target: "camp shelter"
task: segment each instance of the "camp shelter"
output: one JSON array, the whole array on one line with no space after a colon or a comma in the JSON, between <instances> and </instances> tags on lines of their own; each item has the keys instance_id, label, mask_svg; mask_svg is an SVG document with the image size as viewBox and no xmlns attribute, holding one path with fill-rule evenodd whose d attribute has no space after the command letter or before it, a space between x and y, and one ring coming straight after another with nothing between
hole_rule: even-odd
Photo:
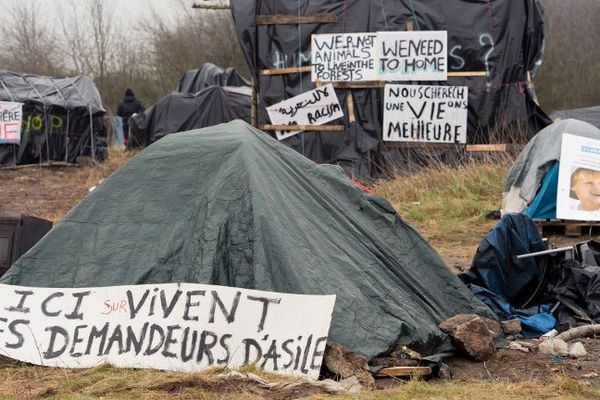
<instances>
[{"instance_id":1,"label":"camp shelter","mask_svg":"<svg viewBox=\"0 0 600 400\"><path fill-rule=\"evenodd\" d=\"M96 160L103 160L107 153L106 139L107 131L104 118L106 112L102 105L101 97L92 80L85 76L77 76L66 78L58 78L0 70L0 101L18 102L23 104L23 119L20 145L12 144L0 144L0 165L9 166L20 164L45 163L55 161L74 163L78 156L87 156Z\"/></svg>"},{"instance_id":2,"label":"camp shelter","mask_svg":"<svg viewBox=\"0 0 600 400\"><path fill-rule=\"evenodd\" d=\"M299 294L335 294L337 298L330 335L331 339L371 358L400 343L425 354L451 349L450 341L437 327L441 321L456 314L473 313L494 317L490 310L473 296L418 232L399 216L388 202L357 187L336 166L316 164L244 122L238 121L168 136L148 147L118 170L64 217L48 235L18 261L1 280L6 284L48 287L81 287L176 282L203 283Z\"/></svg>"},{"instance_id":3,"label":"camp shelter","mask_svg":"<svg viewBox=\"0 0 600 400\"><path fill-rule=\"evenodd\" d=\"M583 121L588 123L600 129L600 106L593 106L595 107L590 107L557 111L553 112L550 116L552 120L575 119Z\"/></svg>"},{"instance_id":4,"label":"camp shelter","mask_svg":"<svg viewBox=\"0 0 600 400\"><path fill-rule=\"evenodd\" d=\"M541 8L536 0L499 0L489 1L455 0L403 1L391 0L365 1L327 0L281 0L277 1L231 0L232 13L239 41L253 76L257 90L259 126L271 124L265 108L314 88L310 71L301 68L311 66L311 38L312 34L395 31L430 31L439 30L448 32L448 70L464 76L450 76L447 81L411 83L461 86L469 86L467 143L509 143L530 138L551 122L535 101L536 96L531 80L542 59L544 35ZM345 125L345 131L326 132L310 131L285 139L284 143L315 161L344 165L351 175L374 176L381 172L380 167L392 163L405 167L407 162L414 161L420 152L398 144L386 144L382 141L384 92L381 87L367 84L349 89L342 84L336 89L345 117L330 124ZM482 72L483 76L476 76L472 72ZM451 153L451 148L439 152ZM346 106L350 102L353 112ZM349 117L354 114L356 123Z\"/></svg>"},{"instance_id":5,"label":"camp shelter","mask_svg":"<svg viewBox=\"0 0 600 400\"><path fill-rule=\"evenodd\" d=\"M251 102L251 90L246 87L224 87L212 85L196 93L180 93L174 92L164 97L157 103L149 107L141 113L133 116L130 120L130 138L128 144L129 149L145 147L167 135L179 132L207 127L239 119L250 122Z\"/></svg>"},{"instance_id":6,"label":"camp shelter","mask_svg":"<svg viewBox=\"0 0 600 400\"><path fill-rule=\"evenodd\" d=\"M567 119L555 123L540 131L524 148L511 167L505 180L503 191L503 212L508 213L517 213L522 212L533 218L556 218L556 203L559 167L563 133L600 140L600 129L581 121L573 119Z\"/></svg>"},{"instance_id":7,"label":"camp shelter","mask_svg":"<svg viewBox=\"0 0 600 400\"><path fill-rule=\"evenodd\" d=\"M236 87L245 86L250 87L251 83L241 76L235 69L231 67L224 69L212 63L205 63L199 68L186 71L182 77L177 87L176 91L182 93L196 93L207 87L215 85L218 86L232 86Z\"/></svg>"}]
</instances>

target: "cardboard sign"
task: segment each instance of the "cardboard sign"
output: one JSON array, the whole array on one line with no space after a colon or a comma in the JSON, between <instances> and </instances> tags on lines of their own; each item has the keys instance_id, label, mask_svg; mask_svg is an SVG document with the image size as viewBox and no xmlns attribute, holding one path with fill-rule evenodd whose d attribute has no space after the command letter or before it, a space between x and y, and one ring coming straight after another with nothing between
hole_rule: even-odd
<instances>
[{"instance_id":1,"label":"cardboard sign","mask_svg":"<svg viewBox=\"0 0 600 400\"><path fill-rule=\"evenodd\" d=\"M217 366L237 367L252 364L267 371L318 378L336 296L295 295L199 284L160 284L146 285L67 289L38 288L0 285L0 347L2 354L15 359L39 365L75 368L95 366L102 363L109 363L118 367L159 369L190 372Z\"/></svg>"},{"instance_id":2,"label":"cardboard sign","mask_svg":"<svg viewBox=\"0 0 600 400\"><path fill-rule=\"evenodd\" d=\"M384 114L383 139L387 141L450 143L466 143L467 135L468 93L468 86L437 86L415 85L401 85L387 84L385 88L384 101Z\"/></svg>"},{"instance_id":3,"label":"cardboard sign","mask_svg":"<svg viewBox=\"0 0 600 400\"><path fill-rule=\"evenodd\" d=\"M600 140L592 139L565 133L562 137L562 142L557 193L557 218L587 221L600 221Z\"/></svg>"},{"instance_id":4,"label":"cardboard sign","mask_svg":"<svg viewBox=\"0 0 600 400\"><path fill-rule=\"evenodd\" d=\"M21 129L23 116L22 113L22 103L6 102L0 101L0 144L15 144L20 145L21 139Z\"/></svg>"},{"instance_id":5,"label":"cardboard sign","mask_svg":"<svg viewBox=\"0 0 600 400\"><path fill-rule=\"evenodd\" d=\"M266 108L268 115L273 125L321 125L344 116L336 94L332 85L328 84L286 100ZM292 131L288 132L276 132L277 140L283 140L300 132L298 131Z\"/></svg>"},{"instance_id":6,"label":"cardboard sign","mask_svg":"<svg viewBox=\"0 0 600 400\"><path fill-rule=\"evenodd\" d=\"M377 49L377 64L378 72L380 80L403 81L430 81L447 80L447 31L412 31L410 32L378 32Z\"/></svg>"},{"instance_id":7,"label":"cardboard sign","mask_svg":"<svg viewBox=\"0 0 600 400\"><path fill-rule=\"evenodd\" d=\"M312 35L311 42L311 78L313 82L320 81L326 82L347 81L362 81L377 80L377 73L375 61L376 33L340 33L336 34L318 34Z\"/></svg>"}]
</instances>

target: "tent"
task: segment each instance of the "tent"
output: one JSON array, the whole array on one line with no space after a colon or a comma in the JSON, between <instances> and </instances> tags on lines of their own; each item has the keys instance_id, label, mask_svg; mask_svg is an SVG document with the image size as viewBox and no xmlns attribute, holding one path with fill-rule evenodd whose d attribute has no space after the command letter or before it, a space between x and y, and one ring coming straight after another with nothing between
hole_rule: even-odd
<instances>
[{"instance_id":1,"label":"tent","mask_svg":"<svg viewBox=\"0 0 600 400\"><path fill-rule=\"evenodd\" d=\"M48 287L81 287L176 282L203 283L299 294L337 294L337 299L330 334L331 339L371 358L402 344L426 355L452 349L449 338L438 329L439 322L457 314L472 313L495 318L491 311L471 294L418 232L399 216L388 202L357 187L336 166L316 164L242 121L238 121L168 136L148 147L116 172L71 211L32 249L16 262L2 279L5 284Z\"/></svg>"},{"instance_id":2,"label":"tent","mask_svg":"<svg viewBox=\"0 0 600 400\"><path fill-rule=\"evenodd\" d=\"M212 63L204 63L200 68L186 71L182 77L177 87L176 91L182 93L196 93L207 87L215 85L218 86L232 86L236 87L243 86L250 87L251 83L244 78L233 68L228 68L224 69Z\"/></svg>"},{"instance_id":3,"label":"tent","mask_svg":"<svg viewBox=\"0 0 600 400\"><path fill-rule=\"evenodd\" d=\"M439 82L412 82L422 84L468 86L468 143L511 143L528 139L551 122L535 101L535 91L528 78L533 76L542 59L544 35L541 7L536 0L497 0L493 1L447 0L409 1L283 0L272 2L253 0L230 0L238 38L258 90L258 124L271 124L265 108L316 87L310 73L296 67L311 65L311 35L316 34L356 32L405 31L410 24L415 31L448 31L448 72L484 71L486 76L455 76ZM337 90L345 117L334 122L346 126L346 132L308 132L285 139L284 143L315 161L344 164L351 175L374 176L381 172L380 166L399 165L406 170L406 164L420 157L419 150L386 146L382 139L384 90L378 87L347 89L343 86ZM306 24L294 23L277 24L275 15L320 19L327 22ZM351 122L347 105L348 93L352 93L353 107L357 122ZM264 70L287 68L288 72L268 73ZM452 155L440 154L437 158L456 159Z\"/></svg>"},{"instance_id":4,"label":"tent","mask_svg":"<svg viewBox=\"0 0 600 400\"><path fill-rule=\"evenodd\" d=\"M556 199L559 165L563 133L586 137L600 140L600 129L585 122L572 119L567 119L555 123L540 131L524 148L511 167L505 180L503 191L503 212L508 213L516 213L523 212L533 218L556 218Z\"/></svg>"},{"instance_id":5,"label":"tent","mask_svg":"<svg viewBox=\"0 0 600 400\"><path fill-rule=\"evenodd\" d=\"M8 166L22 164L42 163L57 161L72 163L81 155L97 160L103 160L107 153L106 137L107 129L104 120L105 110L102 105L101 97L92 80L84 75L67 78L57 78L0 70L0 101L23 102L23 120L20 145L10 144L0 144L0 165Z\"/></svg>"},{"instance_id":6,"label":"tent","mask_svg":"<svg viewBox=\"0 0 600 400\"><path fill-rule=\"evenodd\" d=\"M553 112L550 116L552 120L561 119L559 120L568 119L577 119L588 123L600 129L600 106L596 106L592 107L582 108L576 109L564 110Z\"/></svg>"},{"instance_id":7,"label":"tent","mask_svg":"<svg viewBox=\"0 0 600 400\"><path fill-rule=\"evenodd\" d=\"M180 93L174 92L166 96L143 112L132 117L130 121L130 137L127 148L138 148L147 146L167 135L188 130L206 127L238 119L250 122L251 104L251 89L244 87L231 87L209 86L196 93Z\"/></svg>"}]
</instances>

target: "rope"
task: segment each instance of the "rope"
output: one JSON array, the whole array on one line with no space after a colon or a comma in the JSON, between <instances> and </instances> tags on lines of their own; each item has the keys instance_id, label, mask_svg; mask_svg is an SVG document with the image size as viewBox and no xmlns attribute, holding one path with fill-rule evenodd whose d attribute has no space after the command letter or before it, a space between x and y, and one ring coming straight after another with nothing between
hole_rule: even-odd
<instances>
[{"instance_id":1,"label":"rope","mask_svg":"<svg viewBox=\"0 0 600 400\"><path fill-rule=\"evenodd\" d=\"M417 29L417 31L419 31L421 30L418 22L416 14L414 5L413 0L410 0L411 8L411 10L413 17L414 22Z\"/></svg>"},{"instance_id":2,"label":"rope","mask_svg":"<svg viewBox=\"0 0 600 400\"><path fill-rule=\"evenodd\" d=\"M297 63L299 68L301 66L302 54L301 26L300 22L301 12L301 0L297 0L297 8L298 22L297 26L298 34L298 61ZM305 144L304 140L305 138L305 134L303 130L300 135L301 135L301 151L302 155L305 155ZM301 70L299 75L300 83L300 93L303 93L303 75Z\"/></svg>"},{"instance_id":3,"label":"rope","mask_svg":"<svg viewBox=\"0 0 600 400\"><path fill-rule=\"evenodd\" d=\"M385 24L386 31L389 31L389 27L387 21L387 19L385 11L383 4L383 0L379 0L380 4L380 6L384 20L384 24Z\"/></svg>"}]
</instances>

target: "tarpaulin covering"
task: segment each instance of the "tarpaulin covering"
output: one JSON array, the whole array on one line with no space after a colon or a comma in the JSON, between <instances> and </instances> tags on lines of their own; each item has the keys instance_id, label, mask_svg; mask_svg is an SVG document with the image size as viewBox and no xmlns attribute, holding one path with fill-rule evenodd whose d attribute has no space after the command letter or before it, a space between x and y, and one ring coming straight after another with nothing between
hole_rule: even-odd
<instances>
[{"instance_id":1,"label":"tarpaulin covering","mask_svg":"<svg viewBox=\"0 0 600 400\"><path fill-rule=\"evenodd\" d=\"M568 119L575 119L583 121L588 123L600 129L600 106L594 106L596 107L591 107L558 111L554 112L550 116L552 120L561 119L559 120Z\"/></svg>"},{"instance_id":2,"label":"tarpaulin covering","mask_svg":"<svg viewBox=\"0 0 600 400\"><path fill-rule=\"evenodd\" d=\"M387 201L360 189L336 166L318 165L241 120L208 128L168 136L147 148L112 175L78 205L41 241L12 267L1 281L7 284L49 287L79 287L176 282L206 283L289 293L338 295L329 338L371 358L401 343L425 354L451 349L450 341L437 327L441 321L456 314L473 313L494 318L490 310L472 295L419 233L401 218Z\"/></svg>"},{"instance_id":3,"label":"tarpaulin covering","mask_svg":"<svg viewBox=\"0 0 600 400\"><path fill-rule=\"evenodd\" d=\"M534 219L556 219L556 203L558 187L558 179L560 163L558 162L554 162L544 177L535 198L523 211L524 214Z\"/></svg>"},{"instance_id":4,"label":"tarpaulin covering","mask_svg":"<svg viewBox=\"0 0 600 400\"><path fill-rule=\"evenodd\" d=\"M539 234L532 220L527 216L520 214L505 214L501 220L481 241L469 271L458 276L466 284L470 285L472 291L504 320L515 318L521 319L524 328L535 334L542 334L553 328L556 324L556 320L548 311L547 304L536 302L537 290L546 278L534 257L519 259L515 256L546 250L546 246ZM535 305L534 309L526 309L530 305Z\"/></svg>"},{"instance_id":5,"label":"tarpaulin covering","mask_svg":"<svg viewBox=\"0 0 600 400\"><path fill-rule=\"evenodd\" d=\"M0 101L23 102L23 120L20 145L8 144L0 146L0 165L9 165L39 163L54 161L74 162L79 155L88 156L98 160L105 159L107 152L106 137L107 131L104 120L105 111L102 105L101 97L92 80L85 76L78 76L67 78L57 78L28 74L21 74L0 69Z\"/></svg>"},{"instance_id":6,"label":"tarpaulin covering","mask_svg":"<svg viewBox=\"0 0 600 400\"><path fill-rule=\"evenodd\" d=\"M554 123L541 131L525 146L511 167L504 182L503 195L503 210L507 213L517 213L523 211L527 205L531 204L538 193L546 174L555 163L560 160L563 133L600 140L600 129L581 121L569 119Z\"/></svg>"},{"instance_id":7,"label":"tarpaulin covering","mask_svg":"<svg viewBox=\"0 0 600 400\"><path fill-rule=\"evenodd\" d=\"M128 143L128 149L144 147L155 142L165 136L174 133L211 126L231 121L235 119L241 119L249 123L251 110L251 89L243 87L230 87L210 86L197 93L178 93L174 92L166 96L143 112L134 116L130 120L130 137Z\"/></svg>"},{"instance_id":8,"label":"tarpaulin covering","mask_svg":"<svg viewBox=\"0 0 600 400\"><path fill-rule=\"evenodd\" d=\"M259 70L310 65L310 40L312 34L351 32L405 31L409 19L414 19L414 30L442 30L448 32L449 71L486 71L487 77L449 77L447 82L418 82L423 84L460 85L469 87L468 143L511 142L527 139L551 122L534 101L535 93L527 81L527 71L532 71L542 56L543 40L543 22L541 12L535 0L491 0L383 0L377 1L315 0L280 0L274 1L230 0L238 38L256 82L259 93L258 121L262 124L269 123L266 107L314 88L310 73L285 74L261 76ZM343 159L352 173L376 174L374 166L394 159L389 153L397 154L397 150L386 151L382 145L383 89L352 89L357 125L349 124L346 102L342 101L346 116L343 122L348 128L345 133L305 133L288 138L285 143L314 160L336 163ZM334 13L338 22L317 24L256 25L256 15L310 15ZM400 154L399 163L411 158L411 150ZM348 90L338 89L339 98L344 101Z\"/></svg>"},{"instance_id":9,"label":"tarpaulin covering","mask_svg":"<svg viewBox=\"0 0 600 400\"><path fill-rule=\"evenodd\" d=\"M198 69L194 69L185 72L178 85L176 91L182 93L196 93L207 87L215 85L218 86L232 86L236 87L243 86L251 86L251 83L244 78L232 67L224 69L212 63L205 63Z\"/></svg>"}]
</instances>

